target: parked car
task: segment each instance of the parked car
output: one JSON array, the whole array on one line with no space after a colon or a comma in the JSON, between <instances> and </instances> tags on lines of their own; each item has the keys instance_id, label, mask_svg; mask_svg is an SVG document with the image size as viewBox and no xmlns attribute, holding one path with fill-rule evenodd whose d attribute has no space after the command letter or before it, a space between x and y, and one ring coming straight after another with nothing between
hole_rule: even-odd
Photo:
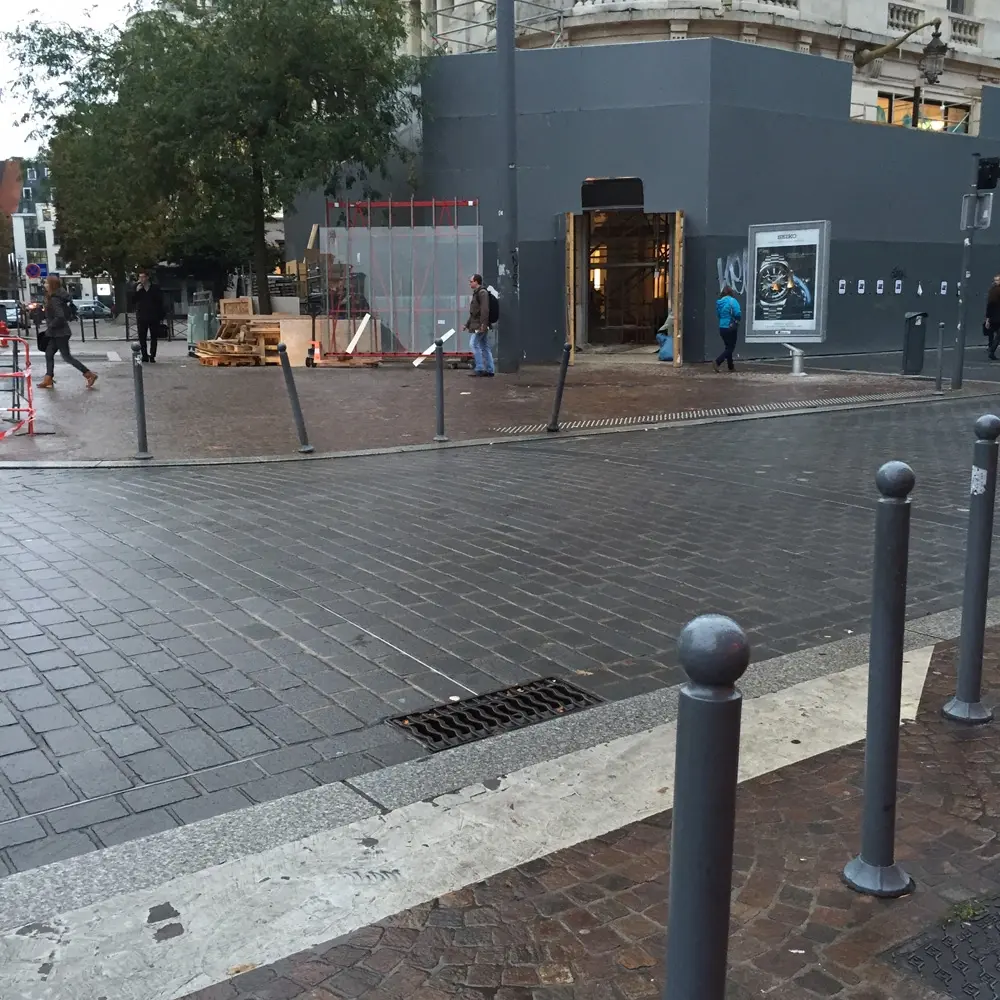
<instances>
[{"instance_id":1,"label":"parked car","mask_svg":"<svg viewBox=\"0 0 1000 1000\"><path fill-rule=\"evenodd\" d=\"M112 315L111 309L98 299L78 299L73 301L77 309L79 316L88 319L95 317L99 319L110 318Z\"/></svg>"},{"instance_id":2,"label":"parked car","mask_svg":"<svg viewBox=\"0 0 1000 1000\"><path fill-rule=\"evenodd\" d=\"M23 313L19 310L17 301L12 299L0 300L0 307L4 312L4 316L0 318L4 319L9 329L14 330L19 328L23 328L27 329L27 323Z\"/></svg>"}]
</instances>

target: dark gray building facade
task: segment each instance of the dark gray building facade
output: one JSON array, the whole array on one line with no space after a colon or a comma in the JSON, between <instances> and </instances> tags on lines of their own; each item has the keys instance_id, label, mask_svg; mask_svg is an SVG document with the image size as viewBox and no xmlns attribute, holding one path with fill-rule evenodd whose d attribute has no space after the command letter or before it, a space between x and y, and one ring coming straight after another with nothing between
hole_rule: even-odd
<instances>
[{"instance_id":1,"label":"dark gray building facade","mask_svg":"<svg viewBox=\"0 0 1000 1000\"><path fill-rule=\"evenodd\" d=\"M972 154L1000 155L1000 88L984 89L979 135L943 134L850 120L852 64L717 38L517 51L520 283L525 359L554 360L567 334L566 214L581 212L581 186L586 178L638 177L643 181L645 213L684 213L684 359L700 362L718 349L714 303L722 279L734 285L745 302L744 265L748 225L826 219L832 221L828 342L808 348L811 354L899 349L905 311L919 309L954 331L961 250L960 202L971 181ZM500 171L495 58L491 53L445 56L434 62L424 90L427 104L418 197L479 199L484 229L486 279L495 282L496 231ZM976 235L968 339L978 338L986 283L1000 268L997 228ZM744 357L774 353L770 346L739 345ZM886 294L874 294L877 280L883 280ZM865 279L866 294L857 294L858 279ZM902 294L894 294L895 280L902 279Z\"/></svg>"}]
</instances>

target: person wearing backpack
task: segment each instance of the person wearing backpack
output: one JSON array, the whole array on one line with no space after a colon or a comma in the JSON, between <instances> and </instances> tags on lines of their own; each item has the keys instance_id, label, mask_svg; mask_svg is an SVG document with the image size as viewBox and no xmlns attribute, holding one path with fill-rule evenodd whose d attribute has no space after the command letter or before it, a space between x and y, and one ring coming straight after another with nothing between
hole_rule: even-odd
<instances>
[{"instance_id":1,"label":"person wearing backpack","mask_svg":"<svg viewBox=\"0 0 1000 1000\"><path fill-rule=\"evenodd\" d=\"M719 330L724 346L724 350L714 361L714 371L719 373L723 360L727 363L728 371L734 371L733 354L737 343L739 326L741 318L741 308L732 287L724 286L716 303Z\"/></svg>"},{"instance_id":2,"label":"person wearing backpack","mask_svg":"<svg viewBox=\"0 0 1000 1000\"><path fill-rule=\"evenodd\" d=\"M484 285L481 274L474 274L470 280L472 295L469 318L464 328L471 333L471 345L476 369L471 373L471 377L493 377L495 373L494 362L488 339L491 325L499 319L499 301Z\"/></svg>"},{"instance_id":3,"label":"person wearing backpack","mask_svg":"<svg viewBox=\"0 0 1000 1000\"><path fill-rule=\"evenodd\" d=\"M54 385L54 363L56 352L60 353L64 361L80 371L86 380L87 388L92 388L99 377L71 355L70 340L72 332L71 323L77 318L78 314L69 292L63 289L61 279L57 276L53 275L46 278L45 285L46 292L45 309L47 324L45 353L46 365L46 375L38 384L38 388L51 389Z\"/></svg>"}]
</instances>

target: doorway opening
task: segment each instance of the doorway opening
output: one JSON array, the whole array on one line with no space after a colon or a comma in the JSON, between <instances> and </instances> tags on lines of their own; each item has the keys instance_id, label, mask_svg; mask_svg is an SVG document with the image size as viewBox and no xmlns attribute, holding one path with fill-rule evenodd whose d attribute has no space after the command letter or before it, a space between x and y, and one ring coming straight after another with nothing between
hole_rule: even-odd
<instances>
[{"instance_id":1,"label":"doorway opening","mask_svg":"<svg viewBox=\"0 0 1000 1000\"><path fill-rule=\"evenodd\" d=\"M587 271L586 284L587 306L587 343L592 346L615 347L631 347L656 344L655 335L668 314L671 258L671 221L668 213L648 213L630 211L594 211L587 213Z\"/></svg>"}]
</instances>

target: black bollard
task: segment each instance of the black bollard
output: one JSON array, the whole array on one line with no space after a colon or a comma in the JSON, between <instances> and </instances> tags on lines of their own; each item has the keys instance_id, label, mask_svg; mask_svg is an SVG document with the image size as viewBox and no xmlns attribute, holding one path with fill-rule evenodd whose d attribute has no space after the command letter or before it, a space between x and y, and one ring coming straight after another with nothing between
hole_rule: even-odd
<instances>
[{"instance_id":1,"label":"black bollard","mask_svg":"<svg viewBox=\"0 0 1000 1000\"><path fill-rule=\"evenodd\" d=\"M549 423L546 428L548 432L556 432L560 431L559 416L572 348L569 342L564 345L552 415Z\"/></svg>"},{"instance_id":2,"label":"black bollard","mask_svg":"<svg viewBox=\"0 0 1000 1000\"><path fill-rule=\"evenodd\" d=\"M81 315L79 315L80 328L81 332L81 340L85 343L85 332L84 317Z\"/></svg>"},{"instance_id":3,"label":"black bollard","mask_svg":"<svg viewBox=\"0 0 1000 1000\"><path fill-rule=\"evenodd\" d=\"M987 414L976 420L974 453L970 492L965 576L960 640L959 644L956 694L942 709L943 715L951 720L976 724L992 722L993 711L981 703L982 673L997 472L1000 418Z\"/></svg>"},{"instance_id":4,"label":"black bollard","mask_svg":"<svg viewBox=\"0 0 1000 1000\"><path fill-rule=\"evenodd\" d=\"M436 432L433 440L440 443L448 441L445 431L444 410L444 369L443 340L437 339L435 343L436 377Z\"/></svg>"},{"instance_id":5,"label":"black bollard","mask_svg":"<svg viewBox=\"0 0 1000 1000\"><path fill-rule=\"evenodd\" d=\"M909 497L916 479L910 466L896 461L881 466L875 480L881 496L876 509L875 540L866 734L861 854L845 866L843 877L848 886L861 893L888 898L902 896L914 890L913 880L894 859L903 650L911 505Z\"/></svg>"},{"instance_id":6,"label":"black bollard","mask_svg":"<svg viewBox=\"0 0 1000 1000\"><path fill-rule=\"evenodd\" d=\"M97 317L95 312L92 318L93 328L92 326L93 337L94 341L98 339L97 332Z\"/></svg>"},{"instance_id":7,"label":"black bollard","mask_svg":"<svg viewBox=\"0 0 1000 1000\"><path fill-rule=\"evenodd\" d=\"M696 618L683 629L678 644L680 661L690 680L680 691L678 708L670 870L665 1000L725 1000L742 698L735 685L748 666L751 650L746 636L735 622L718 614Z\"/></svg>"},{"instance_id":8,"label":"black bollard","mask_svg":"<svg viewBox=\"0 0 1000 1000\"><path fill-rule=\"evenodd\" d=\"M130 324L129 313L126 311L124 315L125 319L125 338L127 343L131 339L130 332Z\"/></svg>"},{"instance_id":9,"label":"black bollard","mask_svg":"<svg viewBox=\"0 0 1000 1000\"><path fill-rule=\"evenodd\" d=\"M149 460L153 457L148 448L142 361L140 350L140 345L132 345L133 363L134 395L137 429L137 436L138 448L135 458L141 460Z\"/></svg>"},{"instance_id":10,"label":"black bollard","mask_svg":"<svg viewBox=\"0 0 1000 1000\"><path fill-rule=\"evenodd\" d=\"M278 347L279 357L292 410L293 417L300 443L299 452L305 454L313 452L314 448L309 442L291 367L287 355L287 349L285 343L279 343Z\"/></svg>"},{"instance_id":11,"label":"black bollard","mask_svg":"<svg viewBox=\"0 0 1000 1000\"><path fill-rule=\"evenodd\" d=\"M945 324L942 320L938 325L937 364L937 368L935 382L935 394L943 395L943 389L942 387L943 379L944 353L943 352Z\"/></svg>"}]
</instances>

